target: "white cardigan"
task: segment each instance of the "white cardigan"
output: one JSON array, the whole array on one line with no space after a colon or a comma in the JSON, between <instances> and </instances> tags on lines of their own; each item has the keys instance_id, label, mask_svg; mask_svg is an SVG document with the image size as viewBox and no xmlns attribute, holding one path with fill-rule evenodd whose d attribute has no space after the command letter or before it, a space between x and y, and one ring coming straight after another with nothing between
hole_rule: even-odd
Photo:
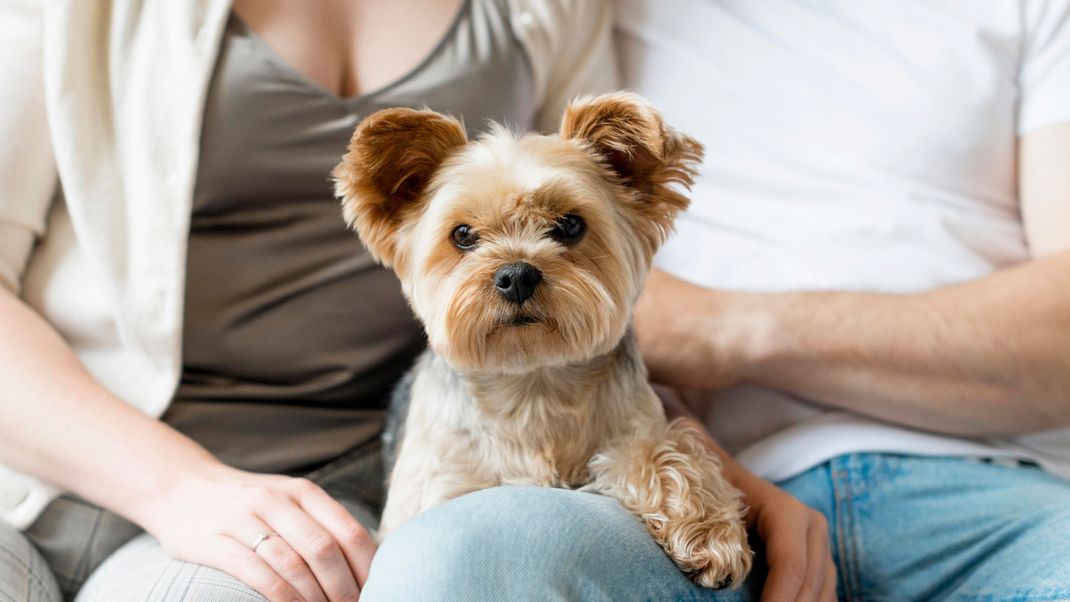
<instances>
[{"instance_id":1,"label":"white cardigan","mask_svg":"<svg viewBox=\"0 0 1070 602\"><path fill-rule=\"evenodd\" d=\"M0 117L0 285L18 294L56 328L91 373L110 391L144 413L158 417L168 408L180 374L186 245L204 100L230 7L229 0L0 0ZM555 131L566 101L576 95L615 88L618 75L611 51L611 15L603 0L510 0L515 34L528 55L539 97L539 129ZM0 518L21 529L29 526L58 491L30 477L0 466Z\"/></svg>"}]
</instances>

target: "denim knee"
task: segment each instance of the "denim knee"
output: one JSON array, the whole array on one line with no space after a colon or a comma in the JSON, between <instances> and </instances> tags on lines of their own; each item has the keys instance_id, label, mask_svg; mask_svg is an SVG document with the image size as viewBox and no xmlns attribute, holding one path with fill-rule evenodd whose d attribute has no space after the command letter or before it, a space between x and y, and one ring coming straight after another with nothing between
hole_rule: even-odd
<instances>
[{"instance_id":1,"label":"denim knee","mask_svg":"<svg viewBox=\"0 0 1070 602\"><path fill-rule=\"evenodd\" d=\"M617 600L712 599L711 592L694 586L652 540L640 522L612 499L599 495L540 487L498 487L463 496L432 509L404 523L384 541L375 558L362 598L367 602L383 600Z\"/></svg>"}]
</instances>

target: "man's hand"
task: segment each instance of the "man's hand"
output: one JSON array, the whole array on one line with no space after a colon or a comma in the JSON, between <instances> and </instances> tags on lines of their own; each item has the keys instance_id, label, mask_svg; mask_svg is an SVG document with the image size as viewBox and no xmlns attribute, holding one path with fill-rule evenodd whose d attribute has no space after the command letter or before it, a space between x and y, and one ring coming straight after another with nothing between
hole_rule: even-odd
<instances>
[{"instance_id":1,"label":"man's hand","mask_svg":"<svg viewBox=\"0 0 1070 602\"><path fill-rule=\"evenodd\" d=\"M836 599L836 568L832 560L828 524L824 516L769 482L754 477L743 484L744 500L749 506L747 521L750 528L763 542L769 571L762 593L762 601L777 601L786 600L827 602Z\"/></svg>"},{"instance_id":2,"label":"man's hand","mask_svg":"<svg viewBox=\"0 0 1070 602\"><path fill-rule=\"evenodd\" d=\"M747 471L707 435L704 441L710 452L720 460L724 477L742 492L744 503L748 509L745 519L750 532L762 541L768 571L761 597L766 602L797 601L827 602L836 600L836 569L832 559L828 525L825 517L773 484ZM674 390L663 387L655 387L669 419L681 418L694 424L702 434L707 432L695 417L684 405Z\"/></svg>"}]
</instances>

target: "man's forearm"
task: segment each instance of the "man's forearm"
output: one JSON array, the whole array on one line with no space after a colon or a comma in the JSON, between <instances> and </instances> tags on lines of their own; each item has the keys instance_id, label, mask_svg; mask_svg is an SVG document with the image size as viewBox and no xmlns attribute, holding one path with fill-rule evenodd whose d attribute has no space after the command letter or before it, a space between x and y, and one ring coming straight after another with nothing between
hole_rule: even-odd
<instances>
[{"instance_id":1,"label":"man's forearm","mask_svg":"<svg viewBox=\"0 0 1070 602\"><path fill-rule=\"evenodd\" d=\"M921 429L971 436L1004 435L1070 425L1070 254L1063 254L1007 269L977 281L917 295L890 295L855 293L729 294L729 311L719 316L725 328L749 333L740 339L743 356L739 376L745 380L791 392L815 401Z\"/></svg>"}]
</instances>

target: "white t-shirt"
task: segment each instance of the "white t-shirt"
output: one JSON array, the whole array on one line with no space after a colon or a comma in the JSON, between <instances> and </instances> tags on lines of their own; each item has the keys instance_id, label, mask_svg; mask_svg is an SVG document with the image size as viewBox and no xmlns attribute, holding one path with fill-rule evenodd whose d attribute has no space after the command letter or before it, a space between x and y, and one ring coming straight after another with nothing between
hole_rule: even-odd
<instances>
[{"instance_id":1,"label":"white t-shirt","mask_svg":"<svg viewBox=\"0 0 1070 602\"><path fill-rule=\"evenodd\" d=\"M677 276L705 286L748 291L829 290L913 292L973 279L1030 258L1018 209L1015 148L1017 135L1070 120L1070 0L792 0L617 0L618 44L625 84L657 104L671 124L706 144L706 159L692 195L692 209L678 221L677 232L658 257L657 264ZM877 451L922 454L1026 457L1070 479L1070 429L1007 440L968 440L914 431L823 407L781 392L743 386L718 394L711 409L713 434L749 468L770 479L784 479L843 453Z\"/></svg>"}]
</instances>

